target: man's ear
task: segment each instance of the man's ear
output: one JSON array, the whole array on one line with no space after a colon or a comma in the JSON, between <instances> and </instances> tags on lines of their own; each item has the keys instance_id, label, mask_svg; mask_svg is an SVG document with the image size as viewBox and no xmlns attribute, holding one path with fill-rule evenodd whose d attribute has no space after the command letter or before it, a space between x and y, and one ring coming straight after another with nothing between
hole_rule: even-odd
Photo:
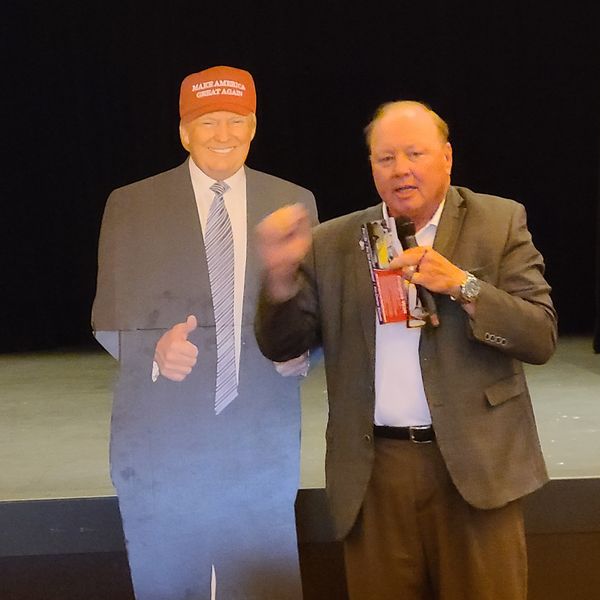
<instances>
[{"instance_id":1,"label":"man's ear","mask_svg":"<svg viewBox=\"0 0 600 600\"><path fill-rule=\"evenodd\" d=\"M180 139L183 147L184 147L186 151L189 151L189 134L184 124L180 123L179 128Z\"/></svg>"},{"instance_id":2,"label":"man's ear","mask_svg":"<svg viewBox=\"0 0 600 600\"><path fill-rule=\"evenodd\" d=\"M452 147L450 143L451 142L446 142L444 150L444 154L446 162L446 171L449 176L451 173L452 166L453 160L453 154Z\"/></svg>"}]
</instances>

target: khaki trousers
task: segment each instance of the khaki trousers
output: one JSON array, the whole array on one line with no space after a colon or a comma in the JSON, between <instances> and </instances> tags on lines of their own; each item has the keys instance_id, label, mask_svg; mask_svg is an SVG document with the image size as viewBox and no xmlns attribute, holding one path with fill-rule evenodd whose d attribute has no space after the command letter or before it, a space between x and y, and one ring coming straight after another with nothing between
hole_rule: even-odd
<instances>
[{"instance_id":1,"label":"khaki trousers","mask_svg":"<svg viewBox=\"0 0 600 600\"><path fill-rule=\"evenodd\" d=\"M452 483L436 443L422 444L405 441L375 438L375 463L360 515L344 543L344 549L349 597L354 600L525 600L527 596L527 562L522 508L519 500L498 509L484 510L474 508L464 501Z\"/></svg>"}]
</instances>

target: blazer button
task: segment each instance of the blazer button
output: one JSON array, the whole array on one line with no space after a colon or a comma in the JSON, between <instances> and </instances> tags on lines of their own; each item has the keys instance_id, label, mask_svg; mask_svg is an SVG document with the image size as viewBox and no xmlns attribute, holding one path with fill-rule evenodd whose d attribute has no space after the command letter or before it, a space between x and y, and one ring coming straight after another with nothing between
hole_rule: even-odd
<instances>
[{"instance_id":1,"label":"blazer button","mask_svg":"<svg viewBox=\"0 0 600 600\"><path fill-rule=\"evenodd\" d=\"M370 442L369 443L372 441L372 436L369 434L365 434L364 438L366 442Z\"/></svg>"}]
</instances>

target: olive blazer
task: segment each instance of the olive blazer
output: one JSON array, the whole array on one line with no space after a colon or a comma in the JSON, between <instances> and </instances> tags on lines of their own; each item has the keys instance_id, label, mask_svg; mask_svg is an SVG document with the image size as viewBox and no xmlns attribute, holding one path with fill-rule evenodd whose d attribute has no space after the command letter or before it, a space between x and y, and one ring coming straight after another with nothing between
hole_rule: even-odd
<instances>
[{"instance_id":1,"label":"olive blazer","mask_svg":"<svg viewBox=\"0 0 600 600\"><path fill-rule=\"evenodd\" d=\"M441 324L437 329L427 325L421 332L419 354L425 391L437 437L438 444L454 484L467 502L480 509L499 507L542 486L547 478L522 362L543 363L552 355L556 342L556 317L543 274L543 259L532 243L523 206L510 200L472 192L466 188L449 187L433 247L458 266L475 274L482 283L473 319L447 295L435 295ZM379 205L326 222L315 228L313 248L301 270L302 287L296 296L283 304L271 304L262 293L255 327L260 348L270 359L283 360L319 344L324 349L329 405L326 464L327 489L338 537L345 537L355 521L370 478L374 455L373 437L376 310L366 257L360 246L361 223L382 218L382 209ZM402 397L402 364L398 364L398 395Z\"/></svg>"}]
</instances>

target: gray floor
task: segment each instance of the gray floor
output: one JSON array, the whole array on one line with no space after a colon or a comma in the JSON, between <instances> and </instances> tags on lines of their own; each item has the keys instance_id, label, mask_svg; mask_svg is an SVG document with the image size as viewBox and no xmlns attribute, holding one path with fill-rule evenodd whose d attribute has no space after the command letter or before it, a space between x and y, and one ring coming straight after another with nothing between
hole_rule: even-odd
<instances>
[{"instance_id":1,"label":"gray floor","mask_svg":"<svg viewBox=\"0 0 600 600\"><path fill-rule=\"evenodd\" d=\"M108 441L112 383L116 375L116 362L103 352L85 351L0 355L0 501L11 500L112 496L114 492L108 475ZM583 337L561 338L556 355L547 365L526 367L544 452L552 478L600 478L600 355L593 354L591 338ZM302 488L323 487L324 428L327 414L325 386L322 365L317 365L303 385Z\"/></svg>"}]
</instances>

